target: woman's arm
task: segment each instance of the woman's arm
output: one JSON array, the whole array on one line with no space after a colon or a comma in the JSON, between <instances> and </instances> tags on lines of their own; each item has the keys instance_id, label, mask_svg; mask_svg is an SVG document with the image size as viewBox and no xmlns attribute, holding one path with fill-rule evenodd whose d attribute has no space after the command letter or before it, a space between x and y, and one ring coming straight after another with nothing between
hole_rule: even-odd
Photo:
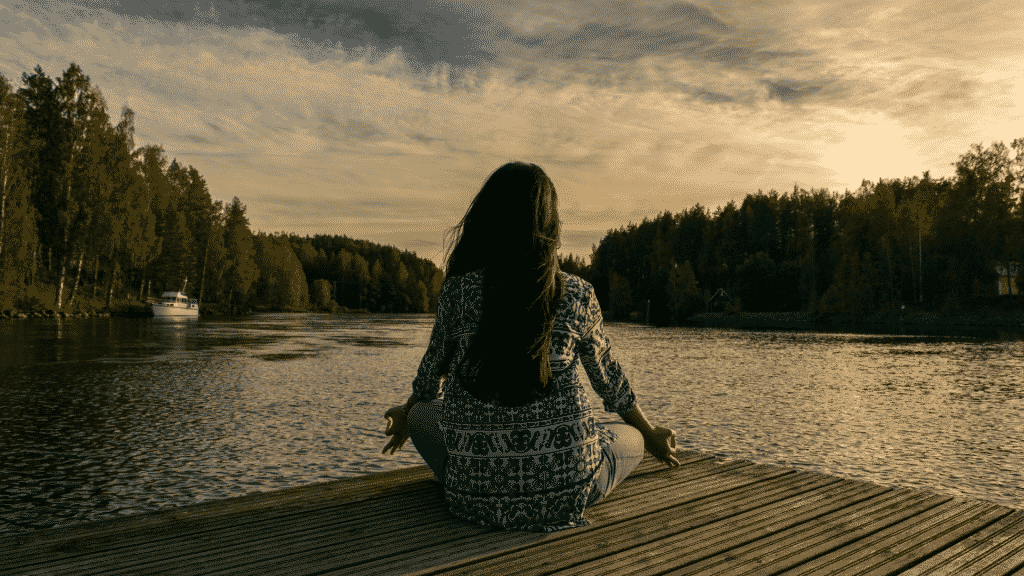
<instances>
[{"instance_id":1,"label":"woman's arm","mask_svg":"<svg viewBox=\"0 0 1024 576\"><path fill-rule=\"evenodd\" d=\"M406 420L409 410L422 399L431 400L438 397L441 388L442 374L446 373L451 356L451 343L448 337L447 316L448 283L445 282L439 295L438 308L427 349L421 361L412 385L413 391L405 404L392 407L385 414L386 422L385 435L390 437L381 453L393 454L404 446L409 437Z\"/></svg>"},{"instance_id":2,"label":"woman's arm","mask_svg":"<svg viewBox=\"0 0 1024 576\"><path fill-rule=\"evenodd\" d=\"M445 281L439 294L434 324L427 348L421 360L412 383L412 395L407 403L409 409L414 403L413 398L425 401L432 400L440 396L443 375L447 374L454 352L455 340L449 337L453 328L450 324L456 320L457 310L452 309L452 290L451 281Z\"/></svg>"},{"instance_id":3,"label":"woman's arm","mask_svg":"<svg viewBox=\"0 0 1024 576\"><path fill-rule=\"evenodd\" d=\"M679 462L673 454L675 447L675 433L670 429L652 426L643 413L620 365L611 356L609 339L603 334L603 319L598 301L591 286L589 290L585 321L589 328L582 336L578 348L579 356L593 388L603 398L605 410L618 413L623 420L640 431L645 441L645 449L662 462L671 467L678 466Z\"/></svg>"},{"instance_id":4,"label":"woman's arm","mask_svg":"<svg viewBox=\"0 0 1024 576\"><path fill-rule=\"evenodd\" d=\"M633 410L637 405L637 399L620 365L611 355L611 343L604 333L602 316L600 306L592 288L588 286L588 292L583 310L582 328L576 348L579 358L593 389L602 398L604 409L609 412L624 414Z\"/></svg>"}]
</instances>

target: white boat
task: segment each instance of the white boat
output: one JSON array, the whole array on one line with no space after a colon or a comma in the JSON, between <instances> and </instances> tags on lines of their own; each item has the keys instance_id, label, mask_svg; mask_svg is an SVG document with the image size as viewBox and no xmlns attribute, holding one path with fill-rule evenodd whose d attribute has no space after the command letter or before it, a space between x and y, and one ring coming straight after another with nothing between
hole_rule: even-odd
<instances>
[{"instance_id":1,"label":"white boat","mask_svg":"<svg viewBox=\"0 0 1024 576\"><path fill-rule=\"evenodd\" d=\"M199 304L197 299L189 299L185 293L179 292L163 292L160 302L154 302L151 307L155 317L198 317L199 313Z\"/></svg>"}]
</instances>

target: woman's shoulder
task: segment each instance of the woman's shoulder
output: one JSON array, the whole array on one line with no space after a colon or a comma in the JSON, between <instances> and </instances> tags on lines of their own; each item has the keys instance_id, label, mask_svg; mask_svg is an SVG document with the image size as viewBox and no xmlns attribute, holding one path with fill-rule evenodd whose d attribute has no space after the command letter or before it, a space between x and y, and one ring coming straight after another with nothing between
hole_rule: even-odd
<instances>
[{"instance_id":1,"label":"woman's shoulder","mask_svg":"<svg viewBox=\"0 0 1024 576\"><path fill-rule=\"evenodd\" d=\"M593 286L585 280L575 275L560 270L566 295L575 296L582 299L588 298L594 291Z\"/></svg>"},{"instance_id":2,"label":"woman's shoulder","mask_svg":"<svg viewBox=\"0 0 1024 576\"><path fill-rule=\"evenodd\" d=\"M454 283L471 282L482 279L484 271L482 268L455 275L446 276L446 281L456 282Z\"/></svg>"},{"instance_id":3,"label":"woman's shoulder","mask_svg":"<svg viewBox=\"0 0 1024 576\"><path fill-rule=\"evenodd\" d=\"M464 273L445 277L442 289L455 290L466 287L474 286L482 284L483 278L483 270L479 269Z\"/></svg>"}]
</instances>

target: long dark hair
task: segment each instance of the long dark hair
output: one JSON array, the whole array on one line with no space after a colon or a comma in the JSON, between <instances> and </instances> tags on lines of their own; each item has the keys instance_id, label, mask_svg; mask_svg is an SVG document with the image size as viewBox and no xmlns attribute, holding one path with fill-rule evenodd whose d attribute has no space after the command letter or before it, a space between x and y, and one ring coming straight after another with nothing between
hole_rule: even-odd
<instances>
[{"instance_id":1,"label":"long dark hair","mask_svg":"<svg viewBox=\"0 0 1024 576\"><path fill-rule=\"evenodd\" d=\"M458 225L451 230L446 273L449 278L476 270L483 270L483 311L480 324L464 361L456 367L462 387L477 399L509 406L522 405L551 392L550 345L555 313L563 288L558 268L557 252L560 230L555 187L550 179L538 165L512 161L491 174Z\"/></svg>"}]
</instances>

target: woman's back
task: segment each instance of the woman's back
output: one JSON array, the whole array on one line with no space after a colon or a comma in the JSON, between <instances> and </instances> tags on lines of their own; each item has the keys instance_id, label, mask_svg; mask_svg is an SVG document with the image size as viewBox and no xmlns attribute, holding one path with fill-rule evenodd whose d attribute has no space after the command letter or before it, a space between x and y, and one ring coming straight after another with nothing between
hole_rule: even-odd
<instances>
[{"instance_id":1,"label":"woman's back","mask_svg":"<svg viewBox=\"0 0 1024 576\"><path fill-rule=\"evenodd\" d=\"M551 338L550 361L552 377L546 394L537 393L528 404L511 407L481 401L466 391L459 380L473 375L450 369L464 361L481 318L484 272L476 271L448 279L442 292L434 333L414 384L414 394L423 399L436 398L441 374L450 374L444 384L444 408L441 424L448 452L445 479L446 492L452 512L460 517L508 528L551 530L585 524L582 513L589 497L593 477L601 462L602 442L587 395L576 371L581 361L596 391L605 399L605 408L621 414L635 408L636 399L617 364L607 354L607 340L602 333L600 307L590 285L580 278L561 272L564 290L556 312Z\"/></svg>"}]
</instances>

